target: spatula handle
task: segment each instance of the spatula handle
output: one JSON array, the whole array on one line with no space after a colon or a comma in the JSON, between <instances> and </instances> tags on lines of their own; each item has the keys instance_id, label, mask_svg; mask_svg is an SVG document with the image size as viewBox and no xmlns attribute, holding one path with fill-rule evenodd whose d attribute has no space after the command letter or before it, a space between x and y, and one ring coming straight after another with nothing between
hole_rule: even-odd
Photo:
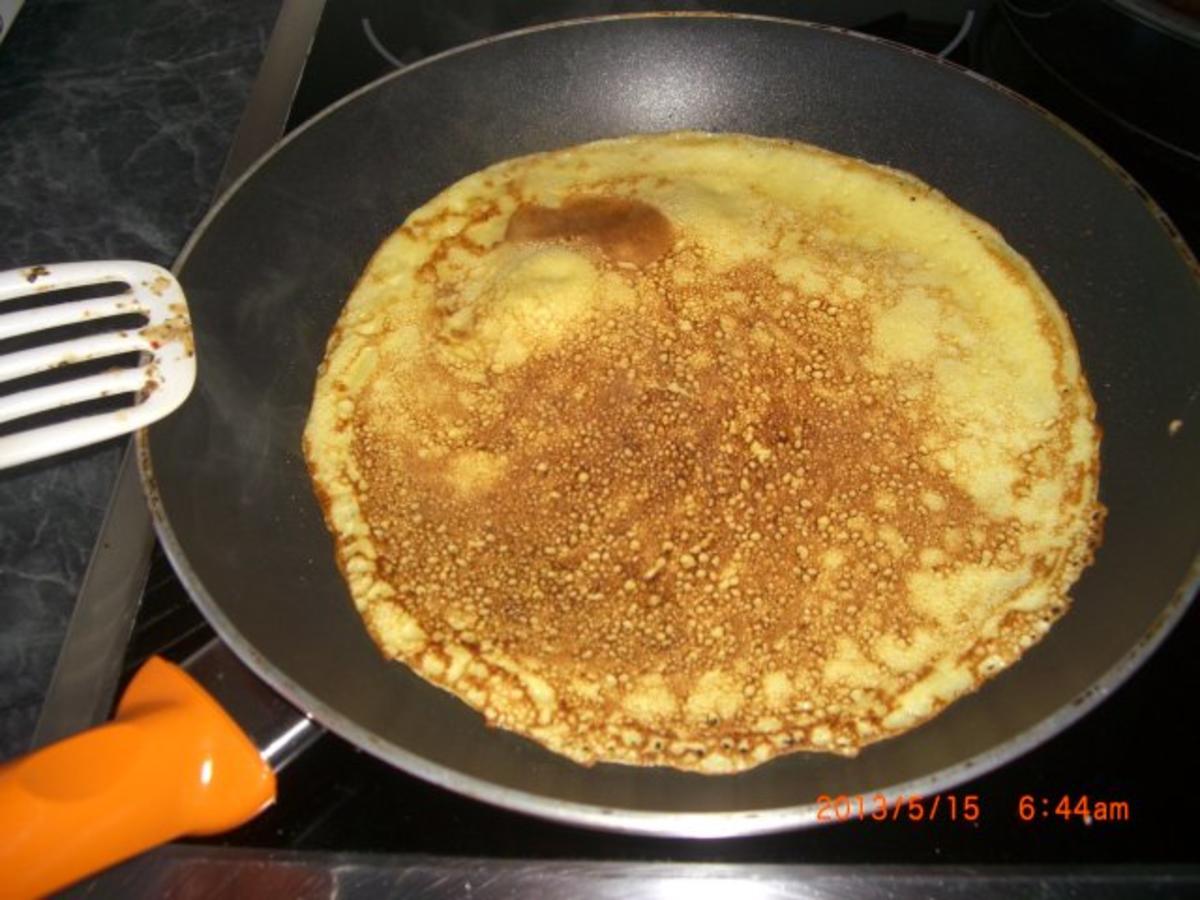
<instances>
[{"instance_id":1,"label":"spatula handle","mask_svg":"<svg viewBox=\"0 0 1200 900\"><path fill-rule=\"evenodd\" d=\"M140 669L125 692L112 722L72 737L0 767L0 898L39 897L152 847L184 835L216 833L242 824L274 801L276 777L252 743L217 703L183 670L160 658L153 658Z\"/></svg>"}]
</instances>

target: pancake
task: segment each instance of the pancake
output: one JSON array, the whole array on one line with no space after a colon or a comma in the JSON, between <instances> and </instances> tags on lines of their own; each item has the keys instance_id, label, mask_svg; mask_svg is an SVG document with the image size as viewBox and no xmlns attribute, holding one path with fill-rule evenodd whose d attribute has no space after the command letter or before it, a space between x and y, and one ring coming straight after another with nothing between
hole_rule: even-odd
<instances>
[{"instance_id":1,"label":"pancake","mask_svg":"<svg viewBox=\"0 0 1200 900\"><path fill-rule=\"evenodd\" d=\"M1061 617L1100 537L1099 438L1095 410L1065 316L1031 266L992 228L911 175L797 143L746 136L678 133L608 140L502 162L464 178L414 212L378 249L342 311L319 372L303 447L352 599L380 649L481 712L489 724L516 732L580 763L613 762L728 774L798 750L847 754L917 726L1015 661Z\"/></svg>"}]
</instances>

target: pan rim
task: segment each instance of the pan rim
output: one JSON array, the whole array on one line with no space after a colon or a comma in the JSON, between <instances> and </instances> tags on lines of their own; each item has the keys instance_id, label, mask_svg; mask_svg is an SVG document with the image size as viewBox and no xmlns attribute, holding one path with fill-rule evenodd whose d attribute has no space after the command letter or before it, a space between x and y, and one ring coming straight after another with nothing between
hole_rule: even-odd
<instances>
[{"instance_id":1,"label":"pan rim","mask_svg":"<svg viewBox=\"0 0 1200 900\"><path fill-rule=\"evenodd\" d=\"M147 429L135 435L140 475L159 539L182 584L219 636L260 679L331 732L406 773L471 799L565 824L646 836L713 839L774 833L817 824L817 802L762 809L681 813L667 810L639 810L567 800L507 786L467 774L389 742L314 696L267 658L243 636L205 586L176 537L156 486ZM350 93L294 129L231 184L196 227L172 268L178 274L232 196L283 148L336 111L384 83L434 63L484 46L544 31L645 19L729 19L805 28L880 45L950 68L1026 106L1078 142L1136 193L1165 232L1200 286L1200 264L1167 216L1135 179L1092 141L1042 107L997 82L957 64L907 46L840 27L763 15L704 12L654 12L600 16L546 23L496 35L454 47L387 74ZM951 789L994 770L1038 746L1079 720L1119 687L1149 658L1186 612L1200 587L1200 551L1198 547L1180 585L1140 639L1091 685L1052 714L1008 740L962 762L906 782L878 789L887 796L927 796Z\"/></svg>"}]
</instances>

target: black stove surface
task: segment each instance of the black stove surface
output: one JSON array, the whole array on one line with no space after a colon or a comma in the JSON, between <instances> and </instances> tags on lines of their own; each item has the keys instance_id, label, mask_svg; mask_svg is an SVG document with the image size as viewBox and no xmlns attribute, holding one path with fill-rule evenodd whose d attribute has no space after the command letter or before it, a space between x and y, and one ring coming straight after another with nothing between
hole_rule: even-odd
<instances>
[{"instance_id":1,"label":"black stove surface","mask_svg":"<svg viewBox=\"0 0 1200 900\"><path fill-rule=\"evenodd\" d=\"M205 841L223 846L539 859L690 860L729 862L932 864L1027 863L1109 864L1190 862L1197 858L1189 828L1180 828L1195 792L1187 778L1198 747L1185 711L1184 690L1200 682L1200 616L1194 609L1140 671L1096 710L1062 734L1003 768L941 796L941 816L914 821L916 811L904 808L898 821L859 821L856 808L846 823L776 835L720 841L664 840L591 832L502 811L423 783L327 734L280 775L278 805L237 831ZM291 111L290 129L338 98L402 65L465 42L526 25L586 15L685 7L689 5L590 0L521 3L514 0L392 3L340 0L327 4ZM855 28L934 53L951 48L950 59L998 77L1039 100L1038 81L988 2L942 4L938 18L921 18L887 3L762 2L695 4L702 8L804 18ZM158 550L125 661L128 675L152 652L180 661L213 636ZM1200 236L1186 189L1136 148L1092 133L1093 139L1155 190L1159 202L1174 216L1193 247L1200 246ZM970 796L979 807L975 822L960 815ZM1065 104L1051 109L1087 132ZM1092 816L1074 814L1085 796ZM975 13L968 32L961 27L968 9ZM960 816L945 815L953 801Z\"/></svg>"}]
</instances>

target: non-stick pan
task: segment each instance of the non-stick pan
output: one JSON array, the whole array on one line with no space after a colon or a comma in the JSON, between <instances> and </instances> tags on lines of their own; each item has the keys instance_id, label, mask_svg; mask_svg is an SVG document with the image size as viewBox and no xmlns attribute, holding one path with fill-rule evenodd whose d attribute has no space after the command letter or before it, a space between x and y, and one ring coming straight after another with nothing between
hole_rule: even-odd
<instances>
[{"instance_id":1,"label":"non-stick pan","mask_svg":"<svg viewBox=\"0 0 1200 900\"><path fill-rule=\"evenodd\" d=\"M229 646L270 686L347 740L415 775L486 802L567 822L642 833L701 836L764 832L813 823L818 794L930 794L998 766L1068 726L1130 674L1182 614L1196 585L1200 498L1200 302L1195 261L1150 200L1097 148L1030 103L950 63L858 34L762 18L698 15L606 18L523 31L444 53L364 88L292 135L237 184L206 219L184 252L179 275L191 301L199 367L198 388L182 409L143 438L145 480L162 541L187 588ZM608 765L581 767L511 734L490 729L463 704L381 657L361 625L341 580L299 448L316 369L341 306L375 247L411 210L463 175L507 157L618 135L685 128L789 137L913 172L995 226L1035 265L1070 317L1104 429L1101 492L1109 513L1104 544L1076 589L1072 609L1018 664L913 732L872 746L853 759L817 754L790 755L740 775L715 777Z\"/></svg>"}]
</instances>

